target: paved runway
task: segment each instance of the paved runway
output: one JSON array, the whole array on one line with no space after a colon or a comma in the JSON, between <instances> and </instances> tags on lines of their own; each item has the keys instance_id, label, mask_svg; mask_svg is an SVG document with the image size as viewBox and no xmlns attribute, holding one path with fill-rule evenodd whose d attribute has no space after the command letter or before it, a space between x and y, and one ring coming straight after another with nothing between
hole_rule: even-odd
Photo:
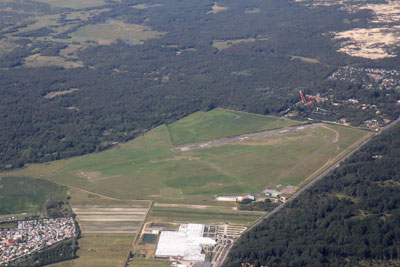
<instances>
[{"instance_id":1,"label":"paved runway","mask_svg":"<svg viewBox=\"0 0 400 267\"><path fill-rule=\"evenodd\" d=\"M180 147L172 148L172 151L177 152L189 151L190 150L202 148L208 148L213 146L220 145L228 144L242 141L246 140L250 140L263 137L271 136L284 133L288 133L306 129L314 128L319 127L323 125L322 123L317 123L313 124L310 124L292 127L287 128L283 129L270 130L256 133L242 135L240 136L225 138L207 142Z\"/></svg>"}]
</instances>

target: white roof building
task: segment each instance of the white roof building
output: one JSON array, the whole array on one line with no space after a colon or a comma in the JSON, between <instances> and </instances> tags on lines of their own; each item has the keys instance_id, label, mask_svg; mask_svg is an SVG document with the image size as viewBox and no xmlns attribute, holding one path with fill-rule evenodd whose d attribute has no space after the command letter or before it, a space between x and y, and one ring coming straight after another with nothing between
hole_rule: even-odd
<instances>
[{"instance_id":1,"label":"white roof building","mask_svg":"<svg viewBox=\"0 0 400 267\"><path fill-rule=\"evenodd\" d=\"M162 231L160 237L156 251L155 256L158 257L180 257L184 260L193 261L205 261L205 254L201 254L203 246L214 246L216 243L216 241L210 238L203 237L204 225L200 224L189 224L187 225L181 225L178 231Z\"/></svg>"}]
</instances>

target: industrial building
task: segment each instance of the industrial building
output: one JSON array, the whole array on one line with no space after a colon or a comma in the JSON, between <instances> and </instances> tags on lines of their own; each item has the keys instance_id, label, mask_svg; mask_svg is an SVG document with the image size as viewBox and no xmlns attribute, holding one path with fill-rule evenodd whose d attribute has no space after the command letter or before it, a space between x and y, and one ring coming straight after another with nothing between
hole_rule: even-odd
<instances>
[{"instance_id":1,"label":"industrial building","mask_svg":"<svg viewBox=\"0 0 400 267\"><path fill-rule=\"evenodd\" d=\"M211 247L216 245L216 241L214 239L207 237L203 237L204 229L204 225L200 224L189 224L185 225L181 225L178 231L161 231L160 237L155 254L156 257L162 258L171 257L188 261L205 261L206 254L202 253L204 247Z\"/></svg>"},{"instance_id":2,"label":"industrial building","mask_svg":"<svg viewBox=\"0 0 400 267\"><path fill-rule=\"evenodd\" d=\"M234 195L229 196L217 196L216 200L218 201L222 201L239 202L250 202L255 201L255 196L251 195Z\"/></svg>"}]
</instances>

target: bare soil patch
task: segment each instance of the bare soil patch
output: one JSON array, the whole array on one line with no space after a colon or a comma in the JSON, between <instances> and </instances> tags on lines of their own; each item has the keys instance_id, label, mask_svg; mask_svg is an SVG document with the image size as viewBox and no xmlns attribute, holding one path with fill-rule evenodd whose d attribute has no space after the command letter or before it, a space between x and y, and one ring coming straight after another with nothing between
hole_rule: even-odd
<instances>
[{"instance_id":1,"label":"bare soil patch","mask_svg":"<svg viewBox=\"0 0 400 267\"><path fill-rule=\"evenodd\" d=\"M215 14L219 12L228 10L230 8L226 7L220 6L215 2L213 6L212 5L212 10L208 11L207 14L211 14L209 13Z\"/></svg>"},{"instance_id":2,"label":"bare soil patch","mask_svg":"<svg viewBox=\"0 0 400 267\"><path fill-rule=\"evenodd\" d=\"M74 92L80 90L77 88L70 88L72 89L61 91L51 92L45 95L44 98L45 98L49 99L54 98L61 95L70 94Z\"/></svg>"}]
</instances>

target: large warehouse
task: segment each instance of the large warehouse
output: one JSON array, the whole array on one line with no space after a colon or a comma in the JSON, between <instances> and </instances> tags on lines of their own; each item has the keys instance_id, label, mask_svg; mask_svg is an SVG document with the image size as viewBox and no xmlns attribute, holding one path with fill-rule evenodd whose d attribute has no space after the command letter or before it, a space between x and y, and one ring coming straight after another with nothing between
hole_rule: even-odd
<instances>
[{"instance_id":1,"label":"large warehouse","mask_svg":"<svg viewBox=\"0 0 400 267\"><path fill-rule=\"evenodd\" d=\"M184 260L191 261L205 261L205 254L202 254L202 248L205 246L213 246L217 243L214 239L203 237L204 225L200 224L188 224L186 225L181 225L178 231L162 231L160 237L156 251L155 256L158 257L175 257L180 258Z\"/></svg>"}]
</instances>

